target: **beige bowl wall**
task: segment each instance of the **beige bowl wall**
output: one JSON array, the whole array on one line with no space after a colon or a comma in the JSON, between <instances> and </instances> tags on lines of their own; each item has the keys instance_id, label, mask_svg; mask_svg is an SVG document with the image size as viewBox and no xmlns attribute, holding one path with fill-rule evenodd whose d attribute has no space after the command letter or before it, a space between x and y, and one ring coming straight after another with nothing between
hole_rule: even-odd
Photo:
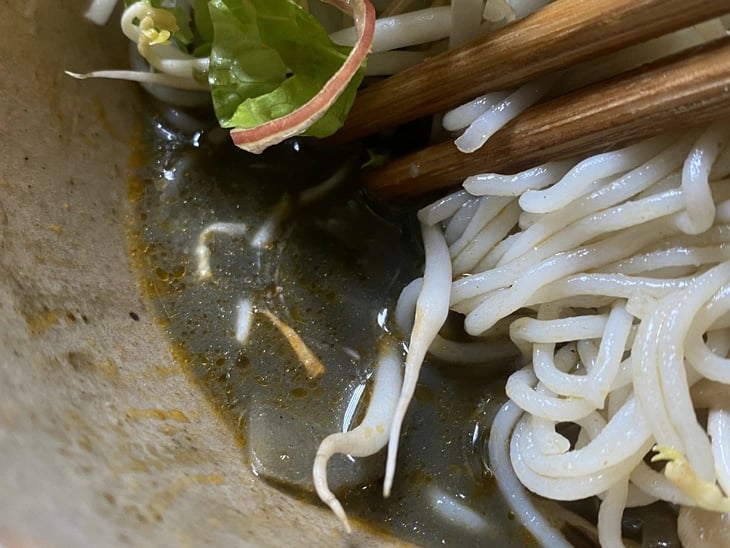
<instances>
[{"instance_id":1,"label":"beige bowl wall","mask_svg":"<svg viewBox=\"0 0 730 548\"><path fill-rule=\"evenodd\" d=\"M0 33L3 39L0 122L0 469L0 546L105 546L286 545L293 542L300 546L374 545L363 532L347 538L327 510L298 502L261 483L248 471L233 437L174 359L140 289L127 246L125 226L130 211L125 187L140 98L135 85L108 81L76 81L64 75L64 68L79 71L126 66L126 47L115 22L101 29L82 19L86 1L13 0L3 5Z\"/></svg>"}]
</instances>

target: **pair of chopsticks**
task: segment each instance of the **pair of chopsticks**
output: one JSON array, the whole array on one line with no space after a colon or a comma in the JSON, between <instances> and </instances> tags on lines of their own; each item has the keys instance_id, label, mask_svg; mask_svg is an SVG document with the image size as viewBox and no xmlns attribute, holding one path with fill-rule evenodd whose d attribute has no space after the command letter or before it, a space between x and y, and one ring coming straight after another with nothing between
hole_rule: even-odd
<instances>
[{"instance_id":1,"label":"pair of chopsticks","mask_svg":"<svg viewBox=\"0 0 730 548\"><path fill-rule=\"evenodd\" d=\"M656 62L530 108L496 133L479 151L464 155L451 142L435 145L393 161L363 174L365 187L381 199L408 199L460 184L467 175L483 172L514 172L545 161L605 150L608 144L615 145L675 128L697 124L730 114L730 37ZM557 0L537 12L497 32L436 56L361 91L343 128L335 135L335 141L346 142L431 114L447 110L484 93L509 88L587 60L729 13L729 0Z\"/></svg>"}]
</instances>

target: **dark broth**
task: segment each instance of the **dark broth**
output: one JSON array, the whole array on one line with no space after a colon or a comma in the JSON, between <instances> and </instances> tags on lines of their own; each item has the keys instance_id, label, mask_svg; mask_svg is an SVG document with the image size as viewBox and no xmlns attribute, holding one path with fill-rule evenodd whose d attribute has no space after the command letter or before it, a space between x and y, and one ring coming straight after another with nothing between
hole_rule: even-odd
<instances>
[{"instance_id":1,"label":"dark broth","mask_svg":"<svg viewBox=\"0 0 730 548\"><path fill-rule=\"evenodd\" d=\"M401 288L420 273L422 262L417 226L412 213L375 210L356 187L356 158L346 151L334 152L304 141L292 141L258 157L236 150L219 131L190 136L169 130L159 118L151 117L142 142L140 167L129 188L135 212L132 243L145 286L182 362L219 410L239 440L242 464L266 481L319 505L311 481L312 462L319 442L328 434L355 426L366 406L368 380L372 373L379 341L386 336L405 340L390 317ZM503 385L512 365L504 362L478 368L442 364L430 359L424 364L416 394L404 423L394 490L389 500L381 497L385 452L361 460L337 455L330 460L328 479L350 517L398 538L426 546L535 546L535 541L511 514L485 464L485 442L492 419L505 399ZM246 297L257 310L270 310L298 332L327 368L323 376L311 380L284 337L263 314L255 313L249 341L241 345L235 337L238 302ZM640 542L645 546L680 546L673 531L676 515L667 504L626 511L623 533ZM200 279L196 247L203 228L221 222L246 224L245 234L216 234L209 239L211 277ZM302 193L350 166L350 176L320 200L302 204ZM258 249L250 243L259 229L278 216L276 236ZM566 525L565 536L578 546L595 546L594 535ZM567 505L595 523L596 500ZM645 517L653 524L648 530L643 527Z\"/></svg>"},{"instance_id":2,"label":"dark broth","mask_svg":"<svg viewBox=\"0 0 730 548\"><path fill-rule=\"evenodd\" d=\"M206 135L191 137L170 131L155 117L144 132L142 165L129 189L134 206L133 246L148 292L179 355L241 441L242 461L263 479L317 502L312 490L311 467L318 443L327 435L355 424L363 411L379 339L388 331L398 338L391 316L400 289L418 274L422 259L413 219L375 213L358 190L352 177L311 206L298 203L301 191L316 185L355 160L346 153L335 154L306 143L292 142L262 156L249 156L226 142L212 147ZM420 545L534 545L524 528L515 522L482 463L482 447L487 426L503 399L503 373L426 364L404 427L395 485L391 499L382 499L383 452L370 458L354 460L338 454L330 461L328 477L350 517ZM327 367L324 376L311 380L280 333L262 314L255 314L249 343L242 345L235 340L236 305L245 296L259 309L267 308L295 329ZM245 223L248 232L242 236L216 234L209 239L211 278L200 280L195 250L201 230L213 222ZM275 212L285 209L280 230L270 244L255 250L248 240ZM460 507L474 514L469 518L459 518ZM459 521L464 519L474 524L471 530Z\"/></svg>"}]
</instances>

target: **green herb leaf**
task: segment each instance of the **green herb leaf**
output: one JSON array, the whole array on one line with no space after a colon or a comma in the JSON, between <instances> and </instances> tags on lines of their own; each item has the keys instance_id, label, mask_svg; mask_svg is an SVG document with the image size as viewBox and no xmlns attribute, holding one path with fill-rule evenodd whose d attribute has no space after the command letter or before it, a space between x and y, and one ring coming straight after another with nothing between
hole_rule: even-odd
<instances>
[{"instance_id":1,"label":"green herb leaf","mask_svg":"<svg viewBox=\"0 0 730 548\"><path fill-rule=\"evenodd\" d=\"M220 123L223 127L251 128L290 113L314 97L342 64L350 49L333 44L319 23L292 0L210 0L209 8L214 34L208 78L211 86L214 107ZM323 137L334 133L342 124L351 106L364 71L362 66L344 92L322 118L304 134Z\"/></svg>"},{"instance_id":2,"label":"green herb leaf","mask_svg":"<svg viewBox=\"0 0 730 548\"><path fill-rule=\"evenodd\" d=\"M194 0L193 5L193 17L194 25L200 40L201 44L206 45L212 44L214 36L214 30L208 6L208 0Z\"/></svg>"}]
</instances>

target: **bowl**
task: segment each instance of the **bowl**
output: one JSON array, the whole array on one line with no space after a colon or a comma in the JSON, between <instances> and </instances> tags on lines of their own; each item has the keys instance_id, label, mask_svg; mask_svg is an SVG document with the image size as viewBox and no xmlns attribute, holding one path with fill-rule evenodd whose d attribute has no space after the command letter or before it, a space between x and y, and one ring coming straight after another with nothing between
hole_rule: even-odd
<instances>
[{"instance_id":1,"label":"bowl","mask_svg":"<svg viewBox=\"0 0 730 548\"><path fill-rule=\"evenodd\" d=\"M139 136L141 93L134 84L106 81L75 81L63 72L127 66L127 46L114 21L102 28L83 20L87 0L64 2L11 0L0 23L0 33L7 38L2 64L0 124L0 398L0 546L89 546L302 545L339 546L392 544L360 528L348 537L328 510L297 500L259 481L248 469L233 435L176 360L143 292L128 247L129 202L126 189L134 145Z\"/></svg>"}]
</instances>

